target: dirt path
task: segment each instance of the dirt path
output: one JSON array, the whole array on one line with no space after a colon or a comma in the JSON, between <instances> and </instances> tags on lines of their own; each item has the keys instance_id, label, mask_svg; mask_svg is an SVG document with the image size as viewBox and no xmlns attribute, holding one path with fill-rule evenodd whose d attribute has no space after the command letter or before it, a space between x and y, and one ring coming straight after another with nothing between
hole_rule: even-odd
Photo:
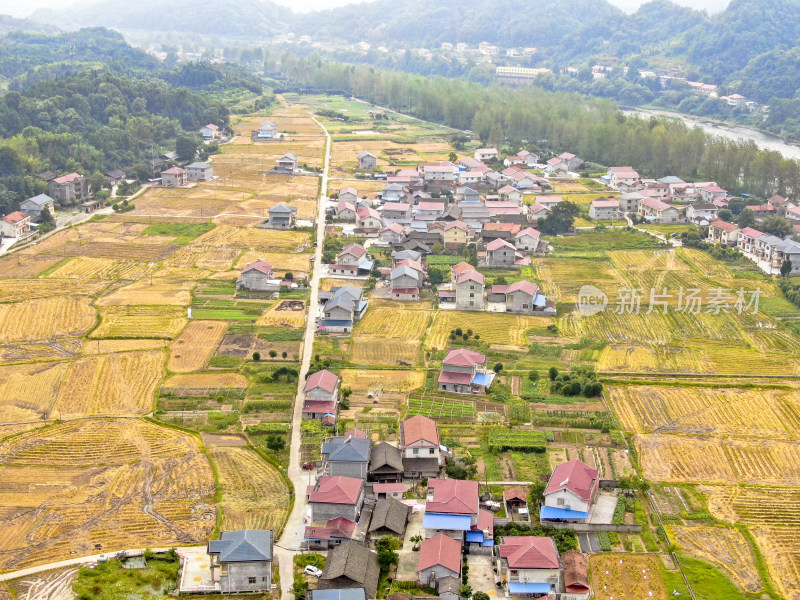
<instances>
[{"instance_id":1,"label":"dirt path","mask_svg":"<svg viewBox=\"0 0 800 600\"><path fill-rule=\"evenodd\" d=\"M62 571L55 571L25 579L17 584L19 592L16 596L17 600L73 600L74 596L71 586L73 580L79 569L77 568L69 568Z\"/></svg>"}]
</instances>

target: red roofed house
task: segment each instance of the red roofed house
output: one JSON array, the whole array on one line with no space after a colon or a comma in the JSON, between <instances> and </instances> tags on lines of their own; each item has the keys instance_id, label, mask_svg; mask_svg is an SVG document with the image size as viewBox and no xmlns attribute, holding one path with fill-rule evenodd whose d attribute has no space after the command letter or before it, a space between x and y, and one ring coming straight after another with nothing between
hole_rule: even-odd
<instances>
[{"instance_id":1,"label":"red roofed house","mask_svg":"<svg viewBox=\"0 0 800 600\"><path fill-rule=\"evenodd\" d=\"M516 248L511 244L503 239L497 238L490 242L486 246L486 264L493 267L506 266L511 266L515 264L516 256Z\"/></svg>"},{"instance_id":2,"label":"red roofed house","mask_svg":"<svg viewBox=\"0 0 800 600\"><path fill-rule=\"evenodd\" d=\"M645 197L639 201L638 210L638 215L647 221L653 223L680 223L682 220L679 210L673 206L655 198Z\"/></svg>"},{"instance_id":3,"label":"red roofed house","mask_svg":"<svg viewBox=\"0 0 800 600\"><path fill-rule=\"evenodd\" d=\"M430 538L442 533L454 539L461 541L465 541L465 533L476 529L478 525L481 511L479 504L479 485L477 481L467 480L444 479L430 478L428 482L428 491L422 525L425 530L425 537Z\"/></svg>"},{"instance_id":4,"label":"red roofed house","mask_svg":"<svg viewBox=\"0 0 800 600\"><path fill-rule=\"evenodd\" d=\"M437 588L437 582L447 577L460 578L462 562L462 550L459 542L445 535L439 535L426 539L421 543L417 569L420 585L424 587Z\"/></svg>"},{"instance_id":5,"label":"red roofed house","mask_svg":"<svg viewBox=\"0 0 800 600\"><path fill-rule=\"evenodd\" d=\"M515 223L501 222L490 222L483 225L481 233L482 240L487 244L496 239L513 240L518 232L521 230L521 226Z\"/></svg>"},{"instance_id":6,"label":"red roofed house","mask_svg":"<svg viewBox=\"0 0 800 600\"><path fill-rule=\"evenodd\" d=\"M515 235L515 245L517 250L527 252L536 253L540 251L540 245L544 244L544 248L546 248L546 244L540 239L541 233L537 230L531 227L527 227Z\"/></svg>"},{"instance_id":7,"label":"red roofed house","mask_svg":"<svg viewBox=\"0 0 800 600\"><path fill-rule=\"evenodd\" d=\"M743 252L747 254L756 254L756 239L764 234L759 231L749 227L747 227L742 229L738 232L737 247Z\"/></svg>"},{"instance_id":8,"label":"red roofed house","mask_svg":"<svg viewBox=\"0 0 800 600\"><path fill-rule=\"evenodd\" d=\"M710 222L708 233L708 241L714 243L730 246L737 246L739 227L736 225L720 219Z\"/></svg>"},{"instance_id":9,"label":"red roofed house","mask_svg":"<svg viewBox=\"0 0 800 600\"><path fill-rule=\"evenodd\" d=\"M48 183L48 195L57 202L62 203L74 203L83 202L89 199L89 183L88 179L77 173L70 174L52 179Z\"/></svg>"},{"instance_id":10,"label":"red roofed house","mask_svg":"<svg viewBox=\"0 0 800 600\"><path fill-rule=\"evenodd\" d=\"M575 522L584 522L588 520L591 507L596 499L599 488L598 471L590 467L578 459L574 459L560 464L554 469L544 493L545 502L540 511L540 517L542 521L551 520Z\"/></svg>"},{"instance_id":11,"label":"red roofed house","mask_svg":"<svg viewBox=\"0 0 800 600\"><path fill-rule=\"evenodd\" d=\"M506 293L506 312L525 314L531 314L538 310L540 311L546 309L546 298L541 292L539 286L527 280L521 280L508 286Z\"/></svg>"},{"instance_id":12,"label":"red roofed house","mask_svg":"<svg viewBox=\"0 0 800 600\"><path fill-rule=\"evenodd\" d=\"M458 248L469 241L469 229L466 224L459 220L456 220L445 223L442 235L445 248Z\"/></svg>"},{"instance_id":13,"label":"red roofed house","mask_svg":"<svg viewBox=\"0 0 800 600\"><path fill-rule=\"evenodd\" d=\"M470 265L466 268L461 266L467 263L461 263L453 268L453 272L456 277L455 283L456 301L456 308L460 310L482 310L484 307L484 295L485 277Z\"/></svg>"},{"instance_id":14,"label":"red roofed house","mask_svg":"<svg viewBox=\"0 0 800 600\"><path fill-rule=\"evenodd\" d=\"M390 246L400 245L406 240L407 230L405 226L398 222L394 222L379 231L379 239L384 243Z\"/></svg>"},{"instance_id":15,"label":"red roofed house","mask_svg":"<svg viewBox=\"0 0 800 600\"><path fill-rule=\"evenodd\" d=\"M186 171L180 167L174 166L161 172L161 182L163 187L173 187L184 186L186 183Z\"/></svg>"},{"instance_id":16,"label":"red roofed house","mask_svg":"<svg viewBox=\"0 0 800 600\"><path fill-rule=\"evenodd\" d=\"M608 172L608 176L610 180L611 186L617 189L630 186L638 180L640 179L638 172L631 167L611 167Z\"/></svg>"},{"instance_id":17,"label":"red roofed house","mask_svg":"<svg viewBox=\"0 0 800 600\"><path fill-rule=\"evenodd\" d=\"M318 478L316 484L308 489L307 498L311 508L312 522L324 523L342 517L351 521L357 522L360 514L364 499L364 480L360 478L323 476Z\"/></svg>"},{"instance_id":18,"label":"red roofed house","mask_svg":"<svg viewBox=\"0 0 800 600\"><path fill-rule=\"evenodd\" d=\"M574 600L586 600L590 597L591 589L589 584L587 564L584 556L577 550L572 549L566 552L561 556L563 567L563 584L566 592Z\"/></svg>"},{"instance_id":19,"label":"red roofed house","mask_svg":"<svg viewBox=\"0 0 800 600\"><path fill-rule=\"evenodd\" d=\"M537 598L560 592L561 578L561 562L554 538L533 536L505 536L496 550L500 559L500 577L511 595Z\"/></svg>"},{"instance_id":20,"label":"red roofed house","mask_svg":"<svg viewBox=\"0 0 800 600\"><path fill-rule=\"evenodd\" d=\"M217 138L218 136L219 127L212 123L205 126L201 127L199 131L204 140L212 140Z\"/></svg>"},{"instance_id":21,"label":"red roofed house","mask_svg":"<svg viewBox=\"0 0 800 600\"><path fill-rule=\"evenodd\" d=\"M322 419L326 414L335 415L337 406L339 377L328 370L321 370L309 376L303 389L304 396L303 419Z\"/></svg>"},{"instance_id":22,"label":"red roofed house","mask_svg":"<svg viewBox=\"0 0 800 600\"><path fill-rule=\"evenodd\" d=\"M480 148L475 151L474 155L474 159L482 162L496 160L498 159L498 150L495 148Z\"/></svg>"},{"instance_id":23,"label":"red roofed house","mask_svg":"<svg viewBox=\"0 0 800 600\"><path fill-rule=\"evenodd\" d=\"M351 539L356 526L356 522L342 517L339 517L326 522L325 526L308 526L305 528L304 539L301 546L305 549L327 550L342 544L345 541Z\"/></svg>"},{"instance_id":24,"label":"red roofed house","mask_svg":"<svg viewBox=\"0 0 800 600\"><path fill-rule=\"evenodd\" d=\"M329 273L335 275L340 275L357 276L359 273L359 266L369 258L366 249L358 244L349 244L337 255L336 264L327 266Z\"/></svg>"},{"instance_id":25,"label":"red roofed house","mask_svg":"<svg viewBox=\"0 0 800 600\"><path fill-rule=\"evenodd\" d=\"M19 211L16 211L4 216L0 220L0 237L22 238L30 231L30 216L26 215Z\"/></svg>"},{"instance_id":26,"label":"red roofed house","mask_svg":"<svg viewBox=\"0 0 800 600\"><path fill-rule=\"evenodd\" d=\"M273 266L260 259L245 266L236 282L236 291L240 290L261 292L274 292L280 290L280 282L273 277Z\"/></svg>"},{"instance_id":27,"label":"red roofed house","mask_svg":"<svg viewBox=\"0 0 800 600\"><path fill-rule=\"evenodd\" d=\"M435 421L422 415L417 415L400 423L400 446L404 475L409 478L436 477L439 472L442 461L438 429Z\"/></svg>"},{"instance_id":28,"label":"red roofed house","mask_svg":"<svg viewBox=\"0 0 800 600\"><path fill-rule=\"evenodd\" d=\"M355 204L352 202L344 200L340 200L336 208L335 215L337 220L346 221L355 221L357 216Z\"/></svg>"},{"instance_id":29,"label":"red roofed house","mask_svg":"<svg viewBox=\"0 0 800 600\"><path fill-rule=\"evenodd\" d=\"M450 350L442 362L442 369L438 381L438 390L466 394L483 392L492 384L495 373L486 369L487 358L482 353L463 348Z\"/></svg>"},{"instance_id":30,"label":"red roofed house","mask_svg":"<svg viewBox=\"0 0 800 600\"><path fill-rule=\"evenodd\" d=\"M510 185L506 185L498 190L498 193L503 200L512 201L520 203L523 201L523 193L516 188Z\"/></svg>"},{"instance_id":31,"label":"red roofed house","mask_svg":"<svg viewBox=\"0 0 800 600\"><path fill-rule=\"evenodd\" d=\"M770 204L766 204L762 205L749 205L745 207L751 210L756 218L762 218L766 216L776 215L776 207Z\"/></svg>"},{"instance_id":32,"label":"red roofed house","mask_svg":"<svg viewBox=\"0 0 800 600\"><path fill-rule=\"evenodd\" d=\"M597 220L614 220L618 218L619 208L619 201L614 199L608 199L602 200L598 199L590 202L589 213L590 218Z\"/></svg>"},{"instance_id":33,"label":"red roofed house","mask_svg":"<svg viewBox=\"0 0 800 600\"><path fill-rule=\"evenodd\" d=\"M370 207L363 207L357 211L357 225L360 229L377 231L383 226L380 215L376 210Z\"/></svg>"}]
</instances>

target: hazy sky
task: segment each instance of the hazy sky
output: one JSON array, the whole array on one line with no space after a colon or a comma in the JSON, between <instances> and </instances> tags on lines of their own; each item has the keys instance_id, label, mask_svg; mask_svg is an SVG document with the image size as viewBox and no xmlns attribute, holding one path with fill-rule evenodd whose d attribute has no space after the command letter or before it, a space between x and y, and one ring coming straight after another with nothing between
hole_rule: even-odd
<instances>
[{"instance_id":1,"label":"hazy sky","mask_svg":"<svg viewBox=\"0 0 800 600\"><path fill-rule=\"evenodd\" d=\"M25 17L38 8L45 7L62 8L76 3L87 4L87 0L0 0L0 14L9 14L19 17ZM711 12L721 10L728 4L730 0L674 0L679 4L699 9L706 9ZM303 10L312 10L344 5L358 0L307 0L303 4ZM633 11L646 0L608 0L612 3L627 11ZM296 0L273 0L298 11Z\"/></svg>"}]
</instances>

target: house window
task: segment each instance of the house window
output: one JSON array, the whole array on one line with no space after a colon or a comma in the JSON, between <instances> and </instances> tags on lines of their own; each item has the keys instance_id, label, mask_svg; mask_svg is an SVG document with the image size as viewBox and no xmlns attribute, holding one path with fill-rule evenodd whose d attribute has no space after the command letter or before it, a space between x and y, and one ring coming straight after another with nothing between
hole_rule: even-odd
<instances>
[{"instance_id":1,"label":"house window","mask_svg":"<svg viewBox=\"0 0 800 600\"><path fill-rule=\"evenodd\" d=\"M256 577L250 577L248 578L248 582L251 586L252 585L256 584Z\"/></svg>"},{"instance_id":2,"label":"house window","mask_svg":"<svg viewBox=\"0 0 800 600\"><path fill-rule=\"evenodd\" d=\"M413 453L414 455L418 455L419 453L419 449L415 448L414 450L413 448Z\"/></svg>"},{"instance_id":3,"label":"house window","mask_svg":"<svg viewBox=\"0 0 800 600\"><path fill-rule=\"evenodd\" d=\"M470 296L470 298L474 298L475 297L474 293L471 293Z\"/></svg>"},{"instance_id":4,"label":"house window","mask_svg":"<svg viewBox=\"0 0 800 600\"><path fill-rule=\"evenodd\" d=\"M559 507L563 507L564 505L564 499L562 498L558 498L557 500L557 504Z\"/></svg>"},{"instance_id":5,"label":"house window","mask_svg":"<svg viewBox=\"0 0 800 600\"><path fill-rule=\"evenodd\" d=\"M266 582L266 577L262 577L262 582Z\"/></svg>"}]
</instances>

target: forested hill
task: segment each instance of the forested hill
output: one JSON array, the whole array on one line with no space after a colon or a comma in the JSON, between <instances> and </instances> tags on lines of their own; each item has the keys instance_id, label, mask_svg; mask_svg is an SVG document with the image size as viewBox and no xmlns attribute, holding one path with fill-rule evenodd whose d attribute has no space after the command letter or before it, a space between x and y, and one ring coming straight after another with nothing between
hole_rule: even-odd
<instances>
[{"instance_id":1,"label":"forested hill","mask_svg":"<svg viewBox=\"0 0 800 600\"><path fill-rule=\"evenodd\" d=\"M267 39L285 27L292 17L292 12L268 0L171 0L167 2L163 0L101 0L93 4L61 9L40 9L31 16L33 20L57 25L66 28L98 26L120 29L155 31L176 31L207 35L237 36L248 39Z\"/></svg>"},{"instance_id":2,"label":"forested hill","mask_svg":"<svg viewBox=\"0 0 800 600\"><path fill-rule=\"evenodd\" d=\"M543 4L521 0L436 0L377 0L299 16L295 22L295 31L313 36L321 32L329 38L357 41L364 40L386 44L394 42L415 44L433 48L440 46L442 42L477 44L484 41L508 47L517 46L559 46L580 27L595 20L611 20L621 18L623 13L604 0L554 0Z\"/></svg>"}]
</instances>

